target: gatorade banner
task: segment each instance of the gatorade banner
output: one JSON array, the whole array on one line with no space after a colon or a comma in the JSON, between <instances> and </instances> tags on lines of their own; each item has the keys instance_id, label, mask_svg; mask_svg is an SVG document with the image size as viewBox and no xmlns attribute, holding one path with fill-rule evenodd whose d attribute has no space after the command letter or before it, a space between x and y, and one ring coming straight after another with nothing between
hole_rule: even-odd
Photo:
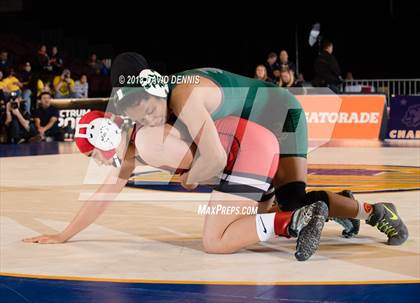
<instances>
[{"instance_id":1,"label":"gatorade banner","mask_svg":"<svg viewBox=\"0 0 420 303\"><path fill-rule=\"evenodd\" d=\"M299 95L296 96L301 103L304 109L308 125L308 138L313 140L326 139L378 139L379 137L386 99L385 95Z\"/></svg>"},{"instance_id":2,"label":"gatorade banner","mask_svg":"<svg viewBox=\"0 0 420 303\"><path fill-rule=\"evenodd\" d=\"M304 109L308 125L308 138L313 140L348 139L378 139L383 116L384 107L386 100L384 95L316 95L296 95ZM59 108L60 118L60 127L69 127L73 129L76 122L83 114L92 109L104 110L108 100L99 99L95 100L89 99L84 100L80 99L75 102L70 102L71 100L56 99L51 102ZM399 122L406 113L407 109L402 112L399 106L394 105L394 115L398 115L402 117L394 120L401 125L392 132L393 137L401 136L405 138L415 136L415 131L407 132L405 124ZM417 97L406 97L407 102L411 104L413 101L407 101ZM407 113L406 121L408 121L409 114ZM398 136L397 129L401 129ZM417 139L420 133L417 130ZM413 112L412 107L408 113ZM404 134L401 130L406 130Z\"/></svg>"},{"instance_id":3,"label":"gatorade banner","mask_svg":"<svg viewBox=\"0 0 420 303\"><path fill-rule=\"evenodd\" d=\"M420 139L420 96L396 96L392 98L390 106L390 119L388 125L387 138L392 139L406 139L411 140Z\"/></svg>"}]
</instances>

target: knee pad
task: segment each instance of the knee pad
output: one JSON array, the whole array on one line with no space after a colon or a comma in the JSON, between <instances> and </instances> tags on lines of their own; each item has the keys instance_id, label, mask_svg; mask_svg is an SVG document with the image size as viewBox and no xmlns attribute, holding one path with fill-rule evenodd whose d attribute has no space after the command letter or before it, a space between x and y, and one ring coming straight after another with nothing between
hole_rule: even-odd
<instances>
[{"instance_id":1,"label":"knee pad","mask_svg":"<svg viewBox=\"0 0 420 303\"><path fill-rule=\"evenodd\" d=\"M326 191L312 191L307 193L306 192L305 200L305 204L303 205L307 205L320 201L322 201L326 203L329 209L329 199Z\"/></svg>"},{"instance_id":2,"label":"knee pad","mask_svg":"<svg viewBox=\"0 0 420 303\"><path fill-rule=\"evenodd\" d=\"M276 189L275 193L277 201L283 211L292 211L304 206L314 203L318 201L324 201L329 207L329 201L327 193L324 191L313 191L306 193L306 182L297 181L286 184Z\"/></svg>"},{"instance_id":3,"label":"knee pad","mask_svg":"<svg viewBox=\"0 0 420 303\"><path fill-rule=\"evenodd\" d=\"M280 205L283 211L291 211L301 207L303 202L305 198L306 192L305 190L306 186L305 182L298 181L296 182L291 182L284 185L278 188L276 188L275 193L277 203Z\"/></svg>"}]
</instances>

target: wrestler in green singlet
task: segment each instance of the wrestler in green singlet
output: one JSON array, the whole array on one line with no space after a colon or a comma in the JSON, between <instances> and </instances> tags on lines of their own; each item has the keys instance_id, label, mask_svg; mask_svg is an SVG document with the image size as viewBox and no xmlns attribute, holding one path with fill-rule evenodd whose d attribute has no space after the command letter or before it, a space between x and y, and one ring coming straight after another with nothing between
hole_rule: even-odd
<instances>
[{"instance_id":1,"label":"wrestler in green singlet","mask_svg":"<svg viewBox=\"0 0 420 303\"><path fill-rule=\"evenodd\" d=\"M230 115L239 117L253 121L271 130L277 136L280 146L280 157L307 157L307 128L305 116L302 107L296 98L287 90L279 87L271 83L242 76L215 68L202 68L190 70L175 74L175 76L187 76L196 75L207 78L215 83L221 89L222 95L222 101L218 108L210 114L214 120L220 119ZM171 92L176 86L176 84L170 84Z\"/></svg>"}]
</instances>

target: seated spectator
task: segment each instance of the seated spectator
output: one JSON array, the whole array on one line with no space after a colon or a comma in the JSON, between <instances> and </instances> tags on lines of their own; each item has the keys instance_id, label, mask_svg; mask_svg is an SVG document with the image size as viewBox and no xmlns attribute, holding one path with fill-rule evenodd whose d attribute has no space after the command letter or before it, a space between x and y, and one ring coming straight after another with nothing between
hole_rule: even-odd
<instances>
[{"instance_id":1,"label":"seated spectator","mask_svg":"<svg viewBox=\"0 0 420 303\"><path fill-rule=\"evenodd\" d=\"M89 73L91 74L95 74L99 75L101 72L102 67L102 63L97 59L97 55L94 53L92 53L89 58L87 64L89 68Z\"/></svg>"},{"instance_id":2,"label":"seated spectator","mask_svg":"<svg viewBox=\"0 0 420 303\"><path fill-rule=\"evenodd\" d=\"M0 69L0 99L3 100L7 101L9 96L10 92L7 87L5 83L4 82L3 73Z\"/></svg>"},{"instance_id":3,"label":"seated spectator","mask_svg":"<svg viewBox=\"0 0 420 303\"><path fill-rule=\"evenodd\" d=\"M46 92L50 93L52 96L53 90L51 84L51 80L50 82L49 77L44 76L37 80L37 97L38 99L41 94L41 93Z\"/></svg>"},{"instance_id":4,"label":"seated spectator","mask_svg":"<svg viewBox=\"0 0 420 303\"><path fill-rule=\"evenodd\" d=\"M326 87L330 88L333 92L337 93L341 92L339 86L342 82L341 71L336 58L332 55L333 51L333 45L329 40L324 40L322 47L322 51L315 61L314 66L315 73L315 77L312 84L316 87Z\"/></svg>"},{"instance_id":5,"label":"seated spectator","mask_svg":"<svg viewBox=\"0 0 420 303\"><path fill-rule=\"evenodd\" d=\"M11 95L9 94L14 93L18 96L22 96L22 91L23 85L20 81L16 76L14 69L12 68L9 73L8 77L7 77L2 81L3 83L3 87L5 87L8 92L7 96L8 95ZM30 108L31 102L29 97L29 100L26 99L22 101L23 106L25 111L29 113L30 112Z\"/></svg>"},{"instance_id":6,"label":"seated spectator","mask_svg":"<svg viewBox=\"0 0 420 303\"><path fill-rule=\"evenodd\" d=\"M0 54L0 70L5 71L9 70L9 69L11 66L10 60L8 58L8 52L6 51L2 51Z\"/></svg>"},{"instance_id":7,"label":"seated spectator","mask_svg":"<svg viewBox=\"0 0 420 303\"><path fill-rule=\"evenodd\" d=\"M52 71L52 67L50 64L50 59L47 53L47 47L44 45L42 45L38 51L36 61L37 69L41 72L50 72Z\"/></svg>"},{"instance_id":8,"label":"seated spectator","mask_svg":"<svg viewBox=\"0 0 420 303\"><path fill-rule=\"evenodd\" d=\"M292 73L287 67L283 67L280 71L280 80L278 84L281 87L297 87L298 85L299 84L295 82L293 71Z\"/></svg>"},{"instance_id":9,"label":"seated spectator","mask_svg":"<svg viewBox=\"0 0 420 303\"><path fill-rule=\"evenodd\" d=\"M281 52L279 54L279 61L280 69L287 67L294 75L296 71L296 67L294 63L290 61L289 62L288 54L286 50L281 50Z\"/></svg>"},{"instance_id":10,"label":"seated spectator","mask_svg":"<svg viewBox=\"0 0 420 303\"><path fill-rule=\"evenodd\" d=\"M35 131L33 126L30 122L30 114L23 109L21 97L16 95L15 93L11 93L10 101L6 105L6 115L5 124L7 128L8 136L8 142L14 144L19 144L24 142L34 135Z\"/></svg>"},{"instance_id":11,"label":"seated spectator","mask_svg":"<svg viewBox=\"0 0 420 303\"><path fill-rule=\"evenodd\" d=\"M275 68L273 71L273 77L272 79L275 84L278 84L280 80L280 70L279 68Z\"/></svg>"},{"instance_id":12,"label":"seated spectator","mask_svg":"<svg viewBox=\"0 0 420 303\"><path fill-rule=\"evenodd\" d=\"M267 71L267 75L269 78L274 80L275 79L274 70L279 69L279 65L277 62L277 56L274 52L270 52L268 56L267 61L265 64L266 69Z\"/></svg>"},{"instance_id":13,"label":"seated spectator","mask_svg":"<svg viewBox=\"0 0 420 303\"><path fill-rule=\"evenodd\" d=\"M5 125L6 113L6 102L0 97L0 144L3 143L7 143L7 129Z\"/></svg>"},{"instance_id":14,"label":"seated spectator","mask_svg":"<svg viewBox=\"0 0 420 303\"><path fill-rule=\"evenodd\" d=\"M23 66L23 69L20 75L20 78L23 86L22 89L22 97L25 101L28 106L27 110L30 114L31 106L31 101L32 91L35 91L35 85L32 72L32 68L30 62L26 62Z\"/></svg>"},{"instance_id":15,"label":"seated spectator","mask_svg":"<svg viewBox=\"0 0 420 303\"><path fill-rule=\"evenodd\" d=\"M255 74L254 78L257 79L264 81L271 82L273 81L267 76L267 71L265 66L261 64L256 67Z\"/></svg>"},{"instance_id":16,"label":"seated spectator","mask_svg":"<svg viewBox=\"0 0 420 303\"><path fill-rule=\"evenodd\" d=\"M53 84L55 92L55 98L75 98L76 96L74 90L75 83L73 79L71 79L71 74L70 70L66 69L62 72L61 76L58 76L54 77Z\"/></svg>"},{"instance_id":17,"label":"seated spectator","mask_svg":"<svg viewBox=\"0 0 420 303\"><path fill-rule=\"evenodd\" d=\"M48 92L43 92L40 96L39 106L34 115L35 127L37 135L30 139L31 142L36 142L44 140L46 141L57 140L62 140L61 130L58 126L58 122L59 114L58 109L51 104L51 96Z\"/></svg>"},{"instance_id":18,"label":"seated spectator","mask_svg":"<svg viewBox=\"0 0 420 303\"><path fill-rule=\"evenodd\" d=\"M5 100L3 92L1 88L1 78L0 81L0 143L7 143L7 129L5 125L6 113L6 100Z\"/></svg>"},{"instance_id":19,"label":"seated spectator","mask_svg":"<svg viewBox=\"0 0 420 303\"><path fill-rule=\"evenodd\" d=\"M58 51L58 47L57 46L53 46L51 50L52 51L51 54L49 61L49 63L52 67L52 71L56 74L61 73L63 65L63 60L60 55Z\"/></svg>"},{"instance_id":20,"label":"seated spectator","mask_svg":"<svg viewBox=\"0 0 420 303\"><path fill-rule=\"evenodd\" d=\"M88 87L87 76L83 74L80 78L80 80L77 80L75 83L75 93L77 98L88 98Z\"/></svg>"},{"instance_id":21,"label":"seated spectator","mask_svg":"<svg viewBox=\"0 0 420 303\"><path fill-rule=\"evenodd\" d=\"M19 96L21 93L21 87L23 87L23 85L16 76L15 72L13 68L12 67L9 71L9 75L5 78L1 81L3 81L3 85L7 88L7 90L11 92L16 92Z\"/></svg>"}]
</instances>

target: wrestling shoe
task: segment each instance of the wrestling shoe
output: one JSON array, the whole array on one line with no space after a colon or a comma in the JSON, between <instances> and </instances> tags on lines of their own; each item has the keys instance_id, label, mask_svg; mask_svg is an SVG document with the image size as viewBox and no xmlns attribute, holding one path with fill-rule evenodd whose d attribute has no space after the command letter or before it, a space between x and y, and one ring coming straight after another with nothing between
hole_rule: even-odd
<instances>
[{"instance_id":1,"label":"wrestling shoe","mask_svg":"<svg viewBox=\"0 0 420 303\"><path fill-rule=\"evenodd\" d=\"M398 214L395 206L391 203L377 203L373 205L373 210L371 215L367 221L366 219L366 223L373 226L377 226L378 230L386 234L388 238L387 245L401 245L407 240L408 236L408 230L406 226L401 219Z\"/></svg>"},{"instance_id":2,"label":"wrestling shoe","mask_svg":"<svg viewBox=\"0 0 420 303\"><path fill-rule=\"evenodd\" d=\"M298 261L304 261L310 258L315 252L319 246L321 233L325 222L328 216L328 208L325 202L319 201L312 204L299 208L293 212L292 220L288 228L289 235L293 237L297 237L297 242L295 256Z\"/></svg>"}]
</instances>

